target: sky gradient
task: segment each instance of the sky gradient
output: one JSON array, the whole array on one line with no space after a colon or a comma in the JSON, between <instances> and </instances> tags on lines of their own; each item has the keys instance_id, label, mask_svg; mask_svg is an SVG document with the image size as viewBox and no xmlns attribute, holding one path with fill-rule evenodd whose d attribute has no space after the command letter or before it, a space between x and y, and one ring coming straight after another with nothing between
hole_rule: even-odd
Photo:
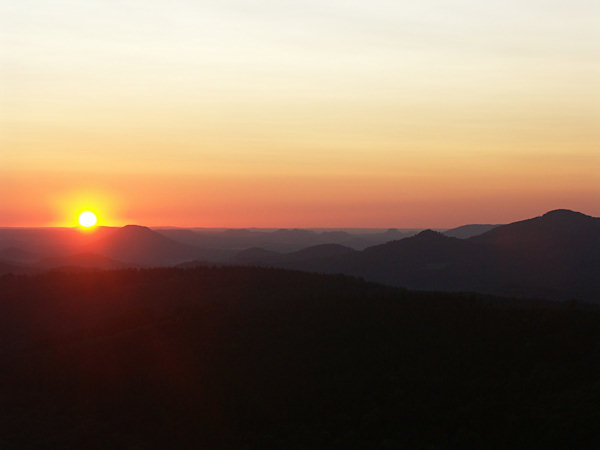
<instances>
[{"instance_id":1,"label":"sky gradient","mask_svg":"<svg viewBox=\"0 0 600 450\"><path fill-rule=\"evenodd\" d=\"M600 217L600 4L596 1L414 1L170 1L0 1L0 205L0 226L73 225L81 209L95 210L102 225L127 224L227 227L449 227L471 222L501 223L537 215L554 208L571 208Z\"/></svg>"}]
</instances>

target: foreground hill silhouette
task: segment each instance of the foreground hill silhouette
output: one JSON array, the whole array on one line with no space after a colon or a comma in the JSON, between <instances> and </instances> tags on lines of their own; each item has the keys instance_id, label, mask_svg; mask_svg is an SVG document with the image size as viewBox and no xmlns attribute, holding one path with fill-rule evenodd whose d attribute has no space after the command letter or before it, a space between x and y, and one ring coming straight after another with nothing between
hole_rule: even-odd
<instances>
[{"instance_id":1,"label":"foreground hill silhouette","mask_svg":"<svg viewBox=\"0 0 600 450\"><path fill-rule=\"evenodd\" d=\"M246 263L330 273L343 273L362 277L372 281L414 289L456 291L474 291L494 294L527 297L538 297L561 300L576 299L600 303L600 219L567 210L556 210L539 217L496 227L480 235L461 240L428 229L412 237L368 248L363 251L313 260L300 261L296 258L262 259L258 257Z\"/></svg>"},{"instance_id":2,"label":"foreground hill silhouette","mask_svg":"<svg viewBox=\"0 0 600 450\"><path fill-rule=\"evenodd\" d=\"M577 448L597 448L600 392L599 373L600 312L582 305L517 301L462 294L419 293L375 285L353 278L258 268L196 268L64 273L55 272L32 276L5 276L0 279L0 434L4 448ZM418 239L441 239L428 233Z\"/></svg>"}]
</instances>

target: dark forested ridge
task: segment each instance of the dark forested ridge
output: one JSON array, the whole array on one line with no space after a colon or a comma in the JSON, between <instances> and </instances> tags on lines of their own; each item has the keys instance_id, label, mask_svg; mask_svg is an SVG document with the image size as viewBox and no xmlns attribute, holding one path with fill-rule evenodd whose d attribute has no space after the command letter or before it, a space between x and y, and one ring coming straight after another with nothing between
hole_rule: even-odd
<instances>
[{"instance_id":1,"label":"dark forested ridge","mask_svg":"<svg viewBox=\"0 0 600 450\"><path fill-rule=\"evenodd\" d=\"M0 281L0 395L2 399L0 440L3 448L191 448L551 448L597 448L600 395L600 312L583 304L518 301L467 294L418 293L376 285L353 278L270 269L218 268L131 270L3 276Z\"/></svg>"}]
</instances>

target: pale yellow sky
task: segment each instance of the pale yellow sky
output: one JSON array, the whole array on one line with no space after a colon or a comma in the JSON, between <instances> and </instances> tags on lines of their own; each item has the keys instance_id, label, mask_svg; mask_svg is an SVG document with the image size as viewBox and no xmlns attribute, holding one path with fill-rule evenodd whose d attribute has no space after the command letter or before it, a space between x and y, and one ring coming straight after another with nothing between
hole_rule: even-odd
<instances>
[{"instance_id":1,"label":"pale yellow sky","mask_svg":"<svg viewBox=\"0 0 600 450\"><path fill-rule=\"evenodd\" d=\"M567 207L600 216L600 3L593 1L325 1L0 1L0 194L0 226L71 223L70 208L104 209L105 224L132 222L154 225L243 226L451 226L472 221L506 221L538 214L555 207Z\"/></svg>"}]
</instances>

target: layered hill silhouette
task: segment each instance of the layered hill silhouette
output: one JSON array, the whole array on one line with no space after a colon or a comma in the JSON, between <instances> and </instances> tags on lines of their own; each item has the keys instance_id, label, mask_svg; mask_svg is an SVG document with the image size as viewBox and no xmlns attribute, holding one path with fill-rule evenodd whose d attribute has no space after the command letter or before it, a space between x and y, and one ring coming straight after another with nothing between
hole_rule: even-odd
<instances>
[{"instance_id":1,"label":"layered hill silhouette","mask_svg":"<svg viewBox=\"0 0 600 450\"><path fill-rule=\"evenodd\" d=\"M600 219L567 210L556 210L535 218L496 227L480 235L465 239L460 239L429 230L423 231L415 236L339 256L335 255L319 259L300 261L295 257L261 260L260 256L251 263L258 265L266 265L330 273L341 273L363 277L368 280L414 289L429 290L472 291L496 294L561 299L578 299L600 302Z\"/></svg>"},{"instance_id":2,"label":"layered hill silhouette","mask_svg":"<svg viewBox=\"0 0 600 450\"><path fill-rule=\"evenodd\" d=\"M11 263L0 261L0 276L4 274L24 274L33 273L35 270L29 267Z\"/></svg>"},{"instance_id":3,"label":"layered hill silhouette","mask_svg":"<svg viewBox=\"0 0 600 450\"><path fill-rule=\"evenodd\" d=\"M12 266L20 268L27 267L29 271L60 267L112 269L128 267L138 267L170 266L192 260L201 260L218 261L227 259L231 253L218 249L200 248L174 241L147 227L135 225L128 225L120 228L100 227L91 233L85 233L71 229L10 230L0 234L8 246L0 251L0 259L4 264L0 269L0 274L14 272Z\"/></svg>"},{"instance_id":4,"label":"layered hill silhouette","mask_svg":"<svg viewBox=\"0 0 600 450\"><path fill-rule=\"evenodd\" d=\"M136 267L136 265L132 263L128 263L112 259L92 253L81 253L62 257L47 258L40 260L31 267L38 269L67 269L71 270L92 268L97 269L109 270L122 269Z\"/></svg>"},{"instance_id":5,"label":"layered hill silhouette","mask_svg":"<svg viewBox=\"0 0 600 450\"><path fill-rule=\"evenodd\" d=\"M8 247L0 250L0 260L6 261L10 261L16 263L26 264L29 263L34 262L39 258L34 253L15 247Z\"/></svg>"},{"instance_id":6,"label":"layered hill silhouette","mask_svg":"<svg viewBox=\"0 0 600 450\"><path fill-rule=\"evenodd\" d=\"M321 244L286 254L267 250L260 248L251 248L238 253L232 258L231 262L244 264L261 262L259 263L277 264L285 267L289 263L301 262L303 264L315 263L321 260L327 260L330 258L340 257L356 252L352 248L337 244Z\"/></svg>"},{"instance_id":7,"label":"layered hill silhouette","mask_svg":"<svg viewBox=\"0 0 600 450\"><path fill-rule=\"evenodd\" d=\"M370 281L421 290L468 291L526 297L538 297L562 300L577 299L600 303L600 219L569 210L555 210L538 217L505 225L469 225L444 232L425 230L413 236L394 240L360 250L334 242L316 244L294 251L276 251L271 248L295 248L298 243L326 239L343 240L351 236L344 231L276 230L271 232L251 230L226 230L207 235L190 230L174 229L156 231L143 226L131 225L120 228L101 227L91 234L65 229L19 230L0 230L0 273L21 273L59 267L108 268L175 266L190 267L217 264L266 266L326 273L338 273L362 277ZM237 245L257 241L268 243L267 247L254 246L233 250ZM382 236L403 236L397 229L376 233L378 240ZM200 246L201 242L214 244L214 247Z\"/></svg>"},{"instance_id":8,"label":"layered hill silhouette","mask_svg":"<svg viewBox=\"0 0 600 450\"><path fill-rule=\"evenodd\" d=\"M336 244L360 250L371 246L414 235L418 230L400 230L396 229L378 230L368 232L364 230L354 230L350 231L340 230L279 229L275 230L241 229L210 230L196 229L183 229L172 228L168 229L157 229L156 231L172 240L186 244L204 248L212 248L231 251L230 256L241 250L252 248L260 248L279 253L287 253L323 244Z\"/></svg>"},{"instance_id":9,"label":"layered hill silhouette","mask_svg":"<svg viewBox=\"0 0 600 450\"><path fill-rule=\"evenodd\" d=\"M129 225L122 228L100 226L90 232L69 228L0 228L0 260L7 265L20 266L44 267L50 260L63 258L72 259L81 254L93 254L127 264L158 266L168 266L195 259L199 263L231 263L240 251L259 246L275 253L288 253L322 245L336 244L357 248L364 248L370 245L410 235L412 231L401 231L394 229L367 232L363 230L345 231L323 231L292 229L266 230L254 229L235 229L215 230L170 228L154 230L143 226ZM98 267L107 266L101 262Z\"/></svg>"},{"instance_id":10,"label":"layered hill silhouette","mask_svg":"<svg viewBox=\"0 0 600 450\"><path fill-rule=\"evenodd\" d=\"M177 264L195 258L198 254L198 249L173 241L146 227L134 225L128 225L122 228L116 229L89 244L89 249L103 256L123 262L151 266L160 266Z\"/></svg>"}]
</instances>

